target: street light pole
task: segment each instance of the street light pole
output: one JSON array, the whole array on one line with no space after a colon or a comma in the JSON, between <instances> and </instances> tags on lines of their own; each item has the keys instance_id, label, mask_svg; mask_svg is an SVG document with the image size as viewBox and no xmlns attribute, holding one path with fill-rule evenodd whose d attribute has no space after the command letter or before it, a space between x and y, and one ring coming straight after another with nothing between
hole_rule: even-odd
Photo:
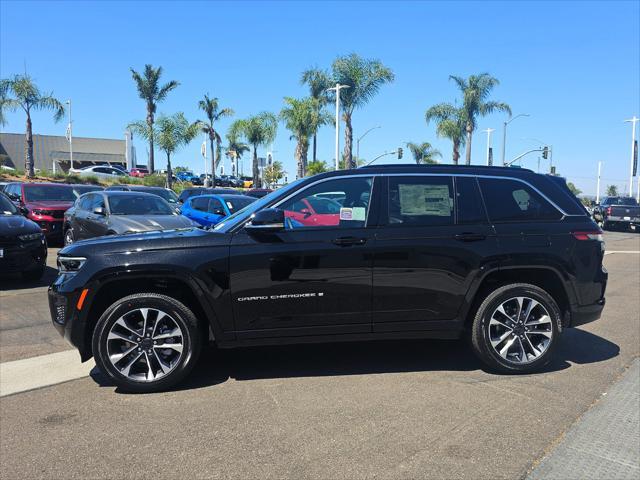
<instances>
[{"instance_id":1,"label":"street light pole","mask_svg":"<svg viewBox=\"0 0 640 480\"><path fill-rule=\"evenodd\" d=\"M598 168L596 194L596 204L600 204L600 191L601 173L602 163L600 160L598 163Z\"/></svg>"},{"instance_id":2,"label":"street light pole","mask_svg":"<svg viewBox=\"0 0 640 480\"><path fill-rule=\"evenodd\" d=\"M635 139L636 124L640 119L634 115L632 119L626 120L624 121L632 123L632 131L631 154L630 166L629 189L629 196L633 198L633 178L634 174L633 167L634 167Z\"/></svg>"},{"instance_id":3,"label":"street light pole","mask_svg":"<svg viewBox=\"0 0 640 480\"><path fill-rule=\"evenodd\" d=\"M506 137L507 125L513 121L514 120L520 117L528 117L531 115L527 114L520 114L514 117L513 117L507 121L503 122L503 135L502 156L502 163L504 167L505 163L506 149Z\"/></svg>"},{"instance_id":4,"label":"street light pole","mask_svg":"<svg viewBox=\"0 0 640 480\"><path fill-rule=\"evenodd\" d=\"M486 161L486 165L489 166L490 164L490 158L491 138L491 133L496 130L495 129L487 128L488 129L482 131L487 133L487 140Z\"/></svg>"},{"instance_id":5,"label":"street light pole","mask_svg":"<svg viewBox=\"0 0 640 480\"><path fill-rule=\"evenodd\" d=\"M381 126L376 126L369 129L362 135L357 139L356 157L359 161L360 158L359 153L359 149L360 141L370 132L375 129L381 128Z\"/></svg>"},{"instance_id":6,"label":"street light pole","mask_svg":"<svg viewBox=\"0 0 640 480\"><path fill-rule=\"evenodd\" d=\"M70 156L70 169L74 169L73 158L73 136L72 127L71 104L71 100L67 100L66 104L70 107L68 108L69 118L69 122L67 130L68 135L67 136L69 142Z\"/></svg>"},{"instance_id":7,"label":"street light pole","mask_svg":"<svg viewBox=\"0 0 640 480\"><path fill-rule=\"evenodd\" d=\"M340 125L339 121L340 105L340 90L344 88L350 88L350 85L341 85L340 83L336 83L335 87L329 88L328 87L327 91L335 91L336 98L335 111L335 120L336 124L335 129L335 170L339 170L339 135Z\"/></svg>"}]
</instances>

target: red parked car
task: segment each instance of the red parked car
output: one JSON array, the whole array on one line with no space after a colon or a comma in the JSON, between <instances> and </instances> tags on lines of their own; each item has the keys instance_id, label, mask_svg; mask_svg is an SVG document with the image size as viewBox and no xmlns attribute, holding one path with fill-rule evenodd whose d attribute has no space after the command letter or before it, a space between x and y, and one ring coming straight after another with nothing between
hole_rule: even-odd
<instances>
[{"instance_id":1,"label":"red parked car","mask_svg":"<svg viewBox=\"0 0 640 480\"><path fill-rule=\"evenodd\" d=\"M61 239L63 220L65 211L71 207L76 200L76 196L71 185L48 183L11 183L6 186L4 192L25 215L39 225L48 239Z\"/></svg>"},{"instance_id":2,"label":"red parked car","mask_svg":"<svg viewBox=\"0 0 640 480\"><path fill-rule=\"evenodd\" d=\"M129 173L131 177L136 177L140 178L144 177L149 174L149 170L145 168L132 168Z\"/></svg>"},{"instance_id":3,"label":"red parked car","mask_svg":"<svg viewBox=\"0 0 640 480\"><path fill-rule=\"evenodd\" d=\"M299 200L292 204L291 210L285 210L285 217L291 218L305 226L337 226L340 222L340 214L341 204L334 200L327 198L316 196L311 196Z\"/></svg>"}]
</instances>

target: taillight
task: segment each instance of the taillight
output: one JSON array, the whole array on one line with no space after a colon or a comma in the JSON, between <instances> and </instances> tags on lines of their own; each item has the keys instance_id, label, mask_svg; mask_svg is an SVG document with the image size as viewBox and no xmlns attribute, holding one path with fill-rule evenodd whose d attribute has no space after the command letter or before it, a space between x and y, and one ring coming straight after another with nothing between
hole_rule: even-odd
<instances>
[{"instance_id":1,"label":"taillight","mask_svg":"<svg viewBox=\"0 0 640 480\"><path fill-rule=\"evenodd\" d=\"M612 212L612 208L610 205L608 208L607 206L606 213L609 217L610 216Z\"/></svg>"},{"instance_id":2,"label":"taillight","mask_svg":"<svg viewBox=\"0 0 640 480\"><path fill-rule=\"evenodd\" d=\"M577 240L581 241L594 240L598 241L603 242L603 233L600 229L596 231L580 231L572 232L573 237Z\"/></svg>"}]
</instances>

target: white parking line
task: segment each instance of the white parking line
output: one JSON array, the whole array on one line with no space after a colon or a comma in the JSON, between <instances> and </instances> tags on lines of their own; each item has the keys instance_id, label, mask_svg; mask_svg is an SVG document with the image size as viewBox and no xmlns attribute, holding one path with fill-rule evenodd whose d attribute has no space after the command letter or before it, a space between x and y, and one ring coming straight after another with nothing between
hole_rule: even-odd
<instances>
[{"instance_id":1,"label":"white parking line","mask_svg":"<svg viewBox=\"0 0 640 480\"><path fill-rule=\"evenodd\" d=\"M628 253L635 254L640 254L640 251L605 251L605 255L612 254Z\"/></svg>"},{"instance_id":2,"label":"white parking line","mask_svg":"<svg viewBox=\"0 0 640 480\"><path fill-rule=\"evenodd\" d=\"M13 361L0 363L0 397L66 382L88 376L95 364L93 360L84 363L80 362L79 353L75 350L69 350L51 354Z\"/></svg>"}]
</instances>

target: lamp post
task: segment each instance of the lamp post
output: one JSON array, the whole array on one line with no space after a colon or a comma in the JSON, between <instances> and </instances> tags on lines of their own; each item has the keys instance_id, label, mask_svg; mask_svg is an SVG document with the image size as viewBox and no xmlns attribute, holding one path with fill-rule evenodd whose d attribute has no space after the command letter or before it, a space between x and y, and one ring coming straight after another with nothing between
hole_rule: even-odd
<instances>
[{"instance_id":1,"label":"lamp post","mask_svg":"<svg viewBox=\"0 0 640 480\"><path fill-rule=\"evenodd\" d=\"M336 98L335 111L335 124L336 122L335 131L335 170L339 170L339 135L340 125L339 121L340 103L340 90L344 88L350 88L350 85L341 85L340 83L336 83L335 87L329 88L328 87L327 91L335 91Z\"/></svg>"},{"instance_id":2,"label":"lamp post","mask_svg":"<svg viewBox=\"0 0 640 480\"><path fill-rule=\"evenodd\" d=\"M520 114L513 117L511 118L507 121L503 122L503 135L502 156L502 164L505 165L506 145L506 137L507 125L513 121L514 120L520 117L528 117L531 115L527 114Z\"/></svg>"},{"instance_id":3,"label":"lamp post","mask_svg":"<svg viewBox=\"0 0 640 480\"><path fill-rule=\"evenodd\" d=\"M71 110L71 100L67 100L66 103L68 105L69 121L67 129L67 138L69 143L70 155L70 169L74 169L73 158L73 139Z\"/></svg>"},{"instance_id":4,"label":"lamp post","mask_svg":"<svg viewBox=\"0 0 640 480\"><path fill-rule=\"evenodd\" d=\"M359 153L359 149L360 141L370 132L375 129L378 129L382 127L380 126L376 126L369 129L357 139L356 157L359 161L360 158Z\"/></svg>"},{"instance_id":5,"label":"lamp post","mask_svg":"<svg viewBox=\"0 0 640 480\"><path fill-rule=\"evenodd\" d=\"M486 161L486 165L489 166L491 165L490 159L491 141L491 133L496 130L495 129L487 128L488 129L481 131L487 133L487 140ZM504 159L503 162L504 164Z\"/></svg>"},{"instance_id":6,"label":"lamp post","mask_svg":"<svg viewBox=\"0 0 640 480\"><path fill-rule=\"evenodd\" d=\"M633 198L633 181L634 171L635 149L635 138L636 124L640 119L634 115L631 119L624 121L632 124L632 131L631 154L630 167L629 186L629 196Z\"/></svg>"}]
</instances>

